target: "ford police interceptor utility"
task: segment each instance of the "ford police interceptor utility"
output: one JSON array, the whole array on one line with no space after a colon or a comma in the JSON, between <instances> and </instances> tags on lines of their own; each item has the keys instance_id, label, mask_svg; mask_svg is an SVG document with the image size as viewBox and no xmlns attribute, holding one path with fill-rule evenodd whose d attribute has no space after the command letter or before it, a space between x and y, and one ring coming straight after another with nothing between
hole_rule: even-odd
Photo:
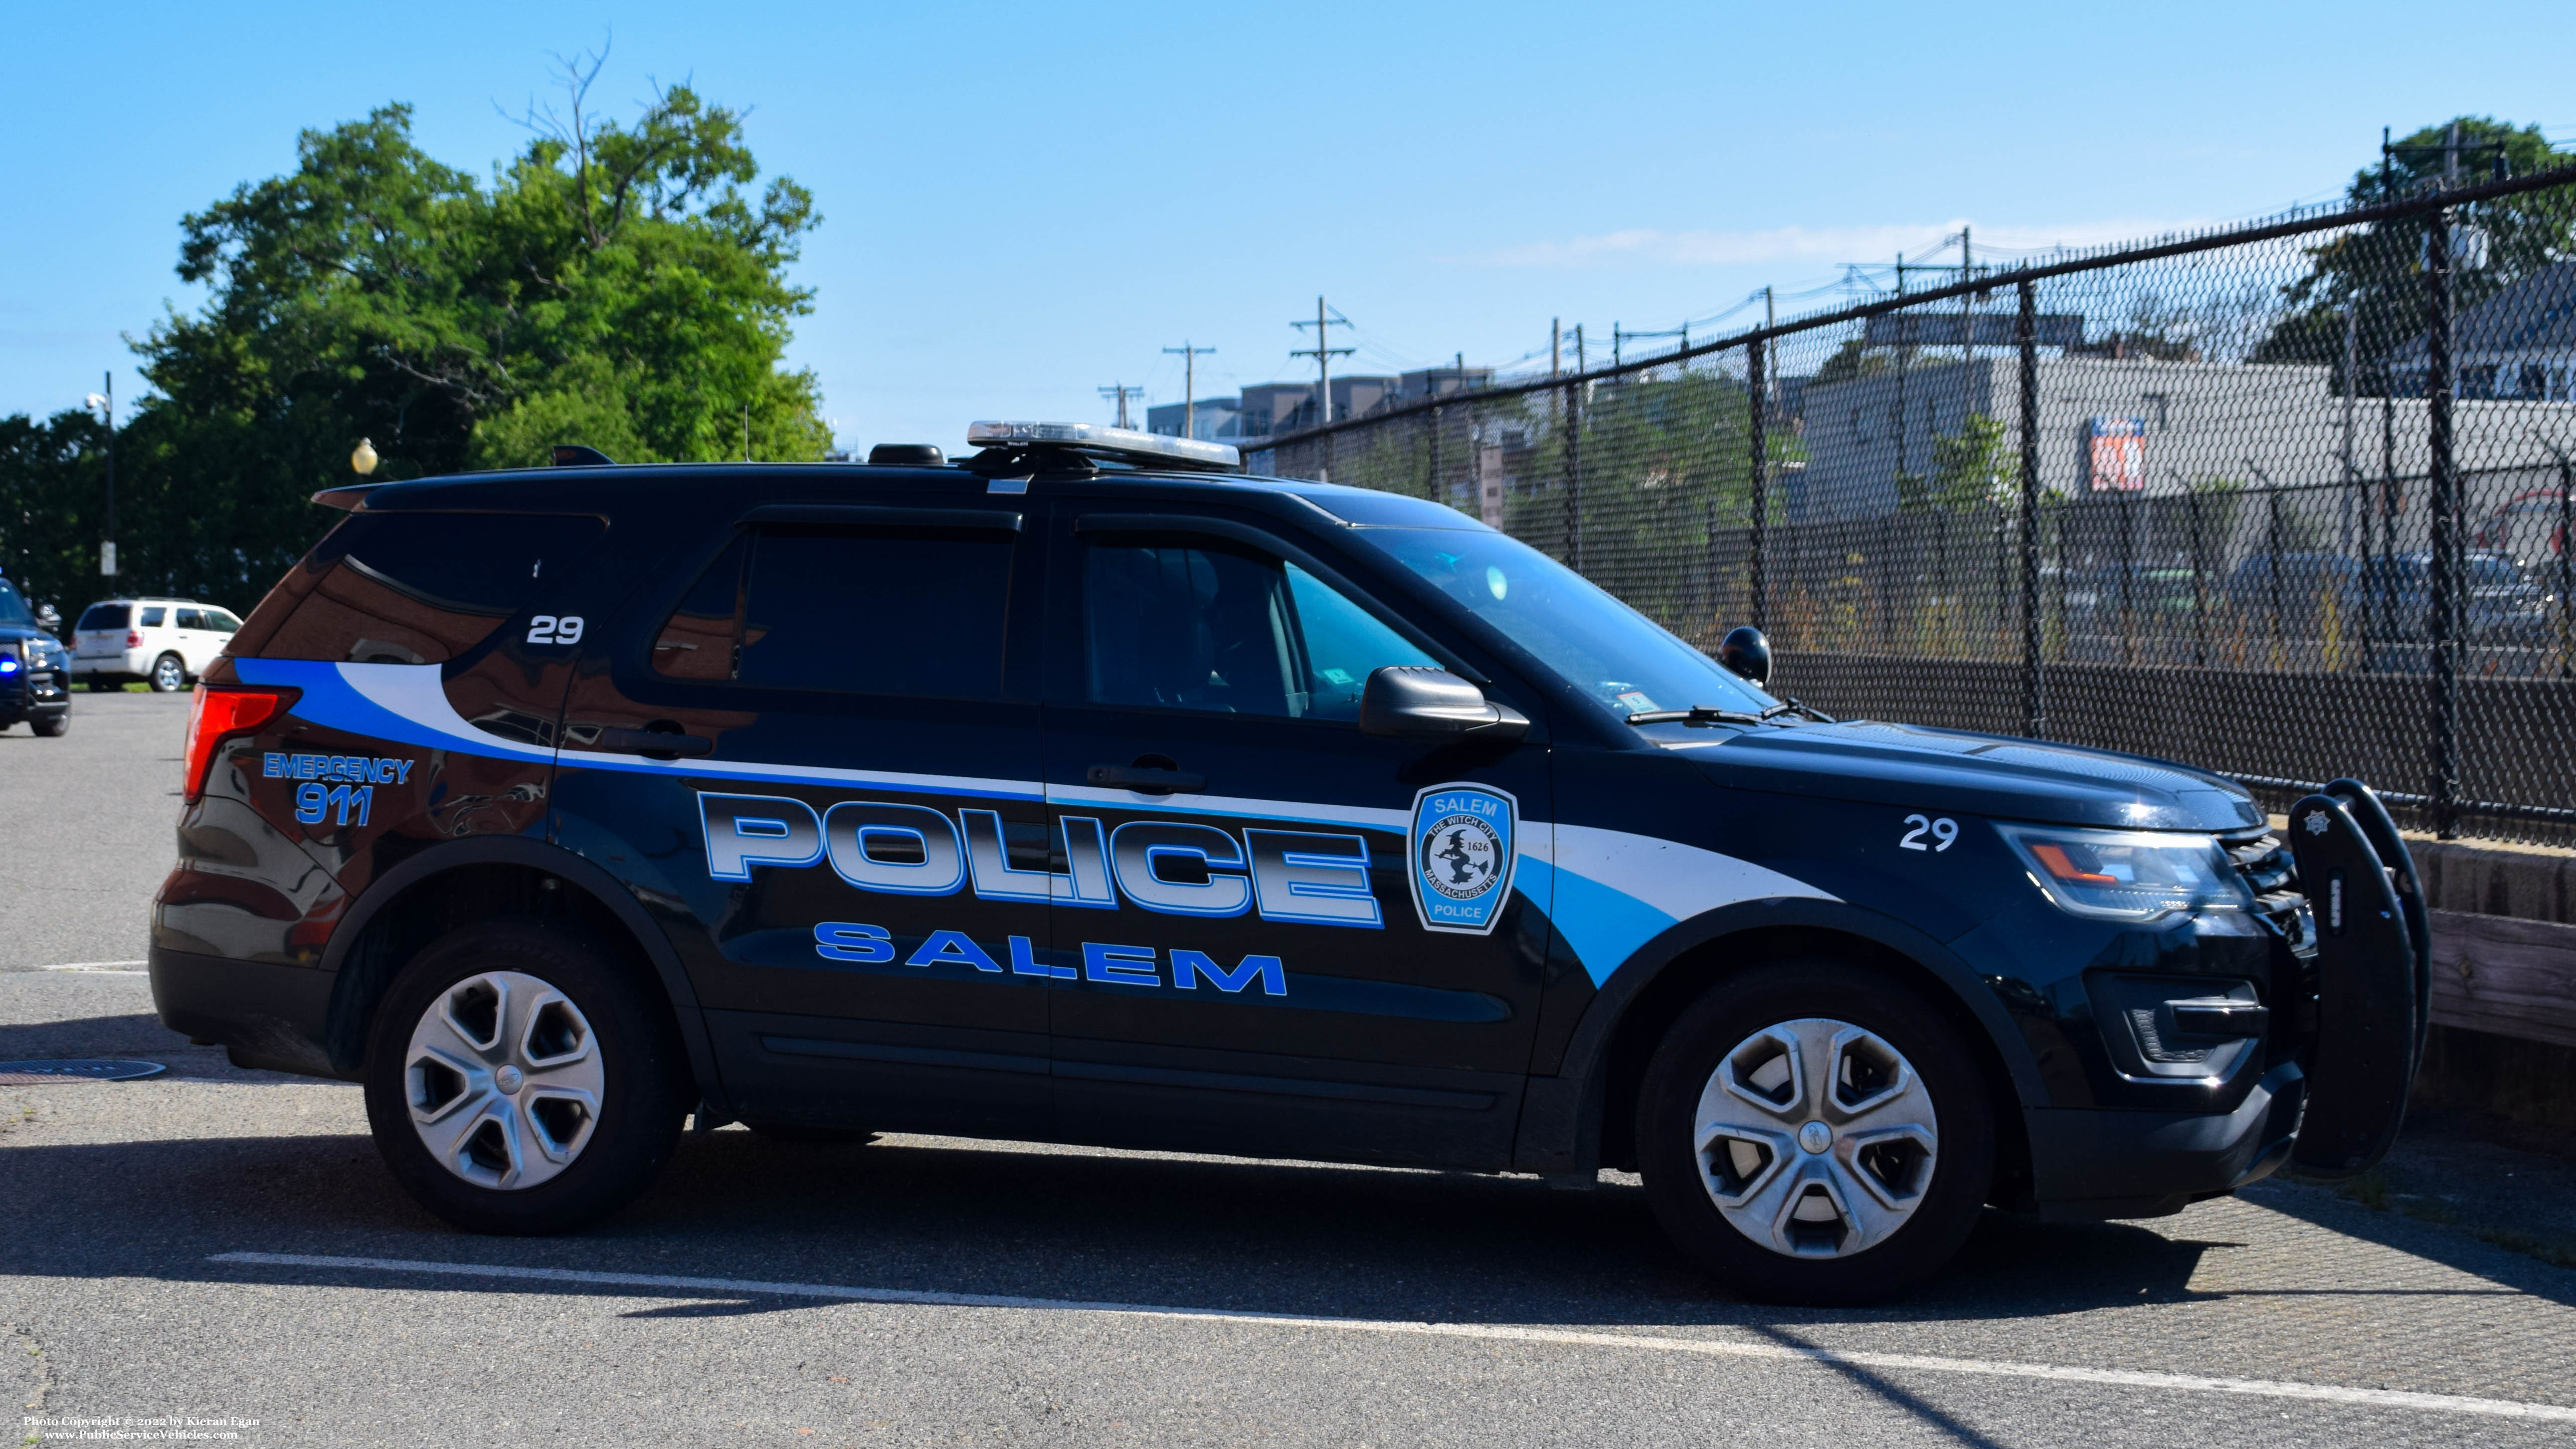
<instances>
[{"instance_id":1,"label":"ford police interceptor utility","mask_svg":"<svg viewBox=\"0 0 2576 1449\"><path fill-rule=\"evenodd\" d=\"M1240 476L1230 448L1081 425L977 424L972 457L881 447L866 465L573 465L328 490L347 516L274 588L203 677L188 738L179 861L156 901L150 975L163 1021L254 1066L360 1081L383 1159L423 1205L476 1231L565 1230L630 1200L673 1153L685 1120L791 1134L877 1130L1547 1174L1573 1186L1630 1167L1676 1242L1741 1292L1817 1303L1885 1296L1937 1269L1988 1205L2061 1219L2165 1215L2295 1163L2324 1174L2360 1172L2388 1148L2416 1065L2425 1013L2424 917L2408 852L2369 789L2341 780L2294 805L2283 845L2239 785L2185 766L2046 743L1824 717L1766 693L1767 645L1742 630L1719 665L1542 554L1439 504L1374 491Z\"/></svg>"}]
</instances>

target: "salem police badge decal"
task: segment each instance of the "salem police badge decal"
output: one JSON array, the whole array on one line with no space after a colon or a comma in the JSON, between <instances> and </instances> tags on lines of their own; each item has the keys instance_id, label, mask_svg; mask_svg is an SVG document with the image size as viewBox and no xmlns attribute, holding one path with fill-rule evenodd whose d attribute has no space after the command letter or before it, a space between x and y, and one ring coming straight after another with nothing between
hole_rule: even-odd
<instances>
[{"instance_id":1,"label":"salem police badge decal","mask_svg":"<svg viewBox=\"0 0 2576 1449\"><path fill-rule=\"evenodd\" d=\"M1484 935L1492 931L1508 898L1515 864L1516 800L1508 794L1480 786L1450 785L1426 788L1417 795L1410 833L1410 873L1417 912L1426 931Z\"/></svg>"}]
</instances>

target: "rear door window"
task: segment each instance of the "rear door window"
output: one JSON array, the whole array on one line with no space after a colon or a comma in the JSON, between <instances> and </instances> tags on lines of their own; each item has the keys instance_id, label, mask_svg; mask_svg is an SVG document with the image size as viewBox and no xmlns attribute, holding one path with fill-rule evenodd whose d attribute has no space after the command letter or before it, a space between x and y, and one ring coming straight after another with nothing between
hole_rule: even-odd
<instances>
[{"instance_id":1,"label":"rear door window","mask_svg":"<svg viewBox=\"0 0 2576 1449\"><path fill-rule=\"evenodd\" d=\"M203 610L195 608L182 608L177 610L175 627L184 630L204 630L207 626Z\"/></svg>"},{"instance_id":2,"label":"rear door window","mask_svg":"<svg viewBox=\"0 0 2576 1449\"><path fill-rule=\"evenodd\" d=\"M316 547L304 566L324 576L259 652L263 657L361 662L437 663L472 650L589 552L606 528L595 516L392 512L353 514Z\"/></svg>"},{"instance_id":3,"label":"rear door window","mask_svg":"<svg viewBox=\"0 0 2576 1449\"><path fill-rule=\"evenodd\" d=\"M1002 691L1008 600L1016 535L1002 531L928 525L767 524L736 538L700 576L664 623L653 644L653 668L663 675L774 688L958 699L999 699Z\"/></svg>"}]
</instances>

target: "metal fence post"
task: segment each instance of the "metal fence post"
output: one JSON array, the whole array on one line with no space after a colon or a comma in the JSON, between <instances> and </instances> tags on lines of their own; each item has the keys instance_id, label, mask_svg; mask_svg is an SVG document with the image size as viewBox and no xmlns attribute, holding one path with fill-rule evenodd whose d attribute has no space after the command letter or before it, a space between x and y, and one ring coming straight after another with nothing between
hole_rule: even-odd
<instances>
[{"instance_id":1,"label":"metal fence post","mask_svg":"<svg viewBox=\"0 0 2576 1449\"><path fill-rule=\"evenodd\" d=\"M1768 630L1767 589L1767 488L1768 478L1766 426L1767 394L1765 343L1757 342L1747 348L1751 518L1748 561L1751 623L1758 629Z\"/></svg>"},{"instance_id":2,"label":"metal fence post","mask_svg":"<svg viewBox=\"0 0 2576 1449\"><path fill-rule=\"evenodd\" d=\"M2042 737L2046 726L2039 596L2040 559L2038 531L2039 489L2037 306L2035 283L2026 279L2017 285L2019 305L2016 327L2019 366L2020 548L2023 642L2021 715L2024 736Z\"/></svg>"},{"instance_id":3,"label":"metal fence post","mask_svg":"<svg viewBox=\"0 0 2576 1449\"><path fill-rule=\"evenodd\" d=\"M2427 387L2431 499L2430 539L2431 755L2434 826L2440 839L2457 839L2460 790L2460 686L2457 657L2459 496L2454 463L2453 403L2454 379L2451 231L2449 211L2445 208L2429 214L2427 241L2428 374Z\"/></svg>"},{"instance_id":4,"label":"metal fence post","mask_svg":"<svg viewBox=\"0 0 2576 1449\"><path fill-rule=\"evenodd\" d=\"M1580 440L1582 425L1580 414L1580 383L1569 381L1565 388L1565 466L1563 512L1568 566L1580 573L1583 563L1581 541L1580 458Z\"/></svg>"}]
</instances>

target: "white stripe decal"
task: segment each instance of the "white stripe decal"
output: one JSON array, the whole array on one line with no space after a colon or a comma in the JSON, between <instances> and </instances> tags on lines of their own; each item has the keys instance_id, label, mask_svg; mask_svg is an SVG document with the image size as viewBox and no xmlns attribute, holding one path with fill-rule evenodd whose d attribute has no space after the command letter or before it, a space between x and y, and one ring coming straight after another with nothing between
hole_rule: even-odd
<instances>
[{"instance_id":1,"label":"white stripe decal","mask_svg":"<svg viewBox=\"0 0 2576 1449\"><path fill-rule=\"evenodd\" d=\"M1244 797L1154 796L1119 789L1015 780L714 760L665 762L609 752L555 751L495 737L460 716L446 694L440 666L242 661L245 680L308 686L297 710L321 724L388 740L430 743L490 757L556 761L565 767L735 782L834 785L899 792L1037 800L1059 807L1148 809L1159 814L1211 816L1410 833L1411 817L1405 810ZM1518 848L1524 869L1514 887L1558 924L1597 987L1648 940L1681 920L1740 901L1784 897L1837 899L1787 875L1717 852L1629 832L1527 819L1519 821Z\"/></svg>"},{"instance_id":2,"label":"white stripe decal","mask_svg":"<svg viewBox=\"0 0 2576 1449\"><path fill-rule=\"evenodd\" d=\"M1234 797L1150 795L1112 788L1050 784L1045 792L1049 805L1147 809L1160 813L1222 815L1351 828L1373 828L1403 834L1410 829L1410 814L1406 810Z\"/></svg>"},{"instance_id":3,"label":"white stripe decal","mask_svg":"<svg viewBox=\"0 0 2576 1449\"><path fill-rule=\"evenodd\" d=\"M1597 988L1640 948L1674 924L1708 911L1745 901L1788 897L1832 901L1839 898L1782 873L1734 857L1654 837L1562 822L1553 825L1553 894L1547 898L1550 917L1570 944Z\"/></svg>"},{"instance_id":4,"label":"white stripe decal","mask_svg":"<svg viewBox=\"0 0 2576 1449\"><path fill-rule=\"evenodd\" d=\"M677 1297L760 1295L863 1303L1083 1313L1526 1344L1672 1353L1790 1363L2029 1379L2107 1387L2222 1394L2576 1424L2576 1407L2411 1391L1922 1355L1833 1350L1781 1344L1486 1324L1382 1320L821 1284L359 1257L235 1252L209 1256L213 1263L489 1278L507 1281L655 1290Z\"/></svg>"}]
</instances>

